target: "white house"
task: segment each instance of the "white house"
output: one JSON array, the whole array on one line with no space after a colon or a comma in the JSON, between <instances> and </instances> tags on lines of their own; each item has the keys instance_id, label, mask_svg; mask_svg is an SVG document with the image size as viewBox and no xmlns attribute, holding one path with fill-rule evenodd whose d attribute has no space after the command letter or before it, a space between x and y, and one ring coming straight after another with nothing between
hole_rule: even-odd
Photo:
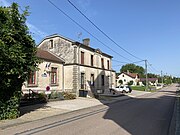
<instances>
[{"instance_id":1,"label":"white house","mask_svg":"<svg viewBox=\"0 0 180 135\"><path fill-rule=\"evenodd\" d=\"M157 86L158 84L158 78L147 78L147 80L149 84L149 85L153 86ZM143 84L141 83L146 81L146 78L140 78L140 84Z\"/></svg>"},{"instance_id":2,"label":"white house","mask_svg":"<svg viewBox=\"0 0 180 135\"><path fill-rule=\"evenodd\" d=\"M117 86L122 85L126 85L131 81L133 81L133 84L131 85L137 85L137 83L138 83L140 79L139 80L139 75L136 73L132 73L126 72L128 73L123 72L119 74L116 78L116 84Z\"/></svg>"}]
</instances>

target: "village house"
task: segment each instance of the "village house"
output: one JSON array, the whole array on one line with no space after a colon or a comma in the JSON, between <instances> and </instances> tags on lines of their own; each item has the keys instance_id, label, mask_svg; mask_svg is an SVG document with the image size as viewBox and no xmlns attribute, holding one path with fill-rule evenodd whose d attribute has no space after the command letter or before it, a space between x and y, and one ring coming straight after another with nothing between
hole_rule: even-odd
<instances>
[{"instance_id":1,"label":"village house","mask_svg":"<svg viewBox=\"0 0 180 135\"><path fill-rule=\"evenodd\" d=\"M102 52L100 49L95 49L90 46L90 39L84 39L82 43L76 42L72 40L56 34L44 38L38 46L38 50L44 50L44 55L43 59L46 61L39 65L40 71L36 71L39 73L34 75L36 77L31 82L27 82L28 84L23 88L26 88L45 91L47 86L49 86L51 91L52 90L65 91L69 92L74 93L78 96L82 96L82 91L86 93L89 96L93 97L95 94L107 92L110 88L115 86L115 71L112 70L112 56ZM46 53L53 56L53 60L48 60ZM32 82L36 84L31 85Z\"/></svg>"},{"instance_id":2,"label":"village house","mask_svg":"<svg viewBox=\"0 0 180 135\"><path fill-rule=\"evenodd\" d=\"M131 85L135 85L134 86L138 84L136 83L138 83L140 79L139 80L139 75L136 73L131 73L129 72L125 73L127 72L123 72L119 74L116 78L116 84L117 86L122 85L128 85L128 82L129 84L132 80L133 84Z\"/></svg>"},{"instance_id":3,"label":"village house","mask_svg":"<svg viewBox=\"0 0 180 135\"><path fill-rule=\"evenodd\" d=\"M157 86L158 84L158 78L147 78L147 80L149 84L149 85L153 86ZM145 82L146 80L146 78L140 78L140 84L144 84L141 82Z\"/></svg>"},{"instance_id":4,"label":"village house","mask_svg":"<svg viewBox=\"0 0 180 135\"><path fill-rule=\"evenodd\" d=\"M52 92L54 90L63 91L64 89L63 71L64 69L63 64L64 66L64 60L58 57L54 54L50 52L39 49L38 48L36 55L38 58L42 60L42 64L41 62L38 66L39 70L34 72L31 72L27 82L25 82L22 88L23 92L26 93L28 93L30 89L31 90L35 92L45 92L46 88L47 87L51 87Z\"/></svg>"}]
</instances>

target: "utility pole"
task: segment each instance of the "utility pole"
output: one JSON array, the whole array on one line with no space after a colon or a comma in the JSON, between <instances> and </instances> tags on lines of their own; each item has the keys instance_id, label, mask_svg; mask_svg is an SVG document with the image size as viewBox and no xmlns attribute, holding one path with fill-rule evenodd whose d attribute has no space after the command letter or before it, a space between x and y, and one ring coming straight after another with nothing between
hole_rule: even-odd
<instances>
[{"instance_id":1,"label":"utility pole","mask_svg":"<svg viewBox=\"0 0 180 135\"><path fill-rule=\"evenodd\" d=\"M161 71L161 76L162 86L163 84L163 80L162 69Z\"/></svg>"},{"instance_id":2,"label":"utility pole","mask_svg":"<svg viewBox=\"0 0 180 135\"><path fill-rule=\"evenodd\" d=\"M148 91L148 81L147 68L147 60L145 60L145 68L146 80L146 86L145 91Z\"/></svg>"}]
</instances>

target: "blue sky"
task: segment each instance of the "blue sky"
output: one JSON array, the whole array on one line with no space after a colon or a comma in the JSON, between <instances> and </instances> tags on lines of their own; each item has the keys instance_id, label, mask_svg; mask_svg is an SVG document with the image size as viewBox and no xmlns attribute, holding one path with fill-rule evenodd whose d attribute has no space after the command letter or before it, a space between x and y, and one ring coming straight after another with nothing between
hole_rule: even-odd
<instances>
[{"instance_id":1,"label":"blue sky","mask_svg":"<svg viewBox=\"0 0 180 135\"><path fill-rule=\"evenodd\" d=\"M148 72L160 74L161 70L165 76L165 74L180 77L180 39L180 0L113 0L109 1L105 0L70 0L77 7L93 22L119 45L135 56L143 60L148 59ZM69 4L67 0L51 0L52 2L87 30L105 44L111 48L111 50L99 42L88 33L79 27L59 11L47 0L0 0L0 5L7 6L13 2L17 2L23 10L25 6L30 6L29 11L31 13L27 20L27 24L37 44L46 36L57 33L74 40L80 41L84 38L91 38L90 45L94 48L100 48L104 52L113 56L113 69L117 71L121 68L121 65L128 63L139 61L139 59L133 57L121 49L113 43L94 27L73 7ZM137 63L137 64L144 67L144 62ZM83 33L79 39L78 37L79 33ZM117 52L121 55L115 54L112 50Z\"/></svg>"}]
</instances>

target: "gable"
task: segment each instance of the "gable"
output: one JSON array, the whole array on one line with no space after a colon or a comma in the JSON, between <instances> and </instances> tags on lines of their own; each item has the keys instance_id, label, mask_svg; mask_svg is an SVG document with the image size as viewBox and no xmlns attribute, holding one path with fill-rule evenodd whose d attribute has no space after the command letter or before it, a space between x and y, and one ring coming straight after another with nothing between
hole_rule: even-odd
<instances>
[{"instance_id":1,"label":"gable","mask_svg":"<svg viewBox=\"0 0 180 135\"><path fill-rule=\"evenodd\" d=\"M139 75L136 73L127 73L124 72L120 73L121 74L117 77L122 76L123 76L123 75L130 78L135 79L136 77L139 78Z\"/></svg>"}]
</instances>

